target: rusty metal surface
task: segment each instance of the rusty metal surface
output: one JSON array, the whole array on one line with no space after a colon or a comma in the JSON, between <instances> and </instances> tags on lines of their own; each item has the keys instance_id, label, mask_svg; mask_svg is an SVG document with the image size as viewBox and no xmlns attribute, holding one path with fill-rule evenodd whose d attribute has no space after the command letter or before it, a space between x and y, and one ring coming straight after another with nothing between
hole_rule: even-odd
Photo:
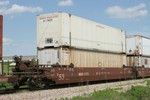
<instances>
[{"instance_id":1,"label":"rusty metal surface","mask_svg":"<svg viewBox=\"0 0 150 100\"><path fill-rule=\"evenodd\" d=\"M140 77L149 77L150 75L150 68L138 68L139 75L137 76Z\"/></svg>"},{"instance_id":2,"label":"rusty metal surface","mask_svg":"<svg viewBox=\"0 0 150 100\"><path fill-rule=\"evenodd\" d=\"M0 78L0 83L9 82L17 82L17 77L15 76L9 76L1 75Z\"/></svg>"},{"instance_id":3,"label":"rusty metal surface","mask_svg":"<svg viewBox=\"0 0 150 100\"><path fill-rule=\"evenodd\" d=\"M132 73L132 69L130 68L52 68L50 69L45 70L45 76L50 79L51 79L57 83L55 84L75 83L78 82L86 82L102 80L107 80L118 79L122 79L131 78Z\"/></svg>"},{"instance_id":4,"label":"rusty metal surface","mask_svg":"<svg viewBox=\"0 0 150 100\"><path fill-rule=\"evenodd\" d=\"M109 80L122 79L137 78L142 77L146 77L150 76L150 68L144 68L144 66L128 66L112 67L74 67L74 65L62 65L56 64L52 66L46 65L32 65L34 64L30 61L24 61L20 58L22 57L14 57L16 64L15 69L12 74L13 76L0 76L0 82L11 82L28 83L30 87L35 86L44 87L48 85L63 84L75 83L84 82L98 81Z\"/></svg>"}]
</instances>

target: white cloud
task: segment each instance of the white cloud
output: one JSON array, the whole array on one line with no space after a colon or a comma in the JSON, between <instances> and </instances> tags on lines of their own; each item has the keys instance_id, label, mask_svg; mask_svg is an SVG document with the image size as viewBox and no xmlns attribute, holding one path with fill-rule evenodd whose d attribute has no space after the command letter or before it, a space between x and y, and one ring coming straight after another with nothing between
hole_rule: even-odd
<instances>
[{"instance_id":1,"label":"white cloud","mask_svg":"<svg viewBox=\"0 0 150 100\"><path fill-rule=\"evenodd\" d=\"M9 38L3 38L3 45L11 45L13 42L14 41Z\"/></svg>"},{"instance_id":2,"label":"white cloud","mask_svg":"<svg viewBox=\"0 0 150 100\"><path fill-rule=\"evenodd\" d=\"M1 1L0 2L0 8L1 8L9 4L9 1L7 0L3 0Z\"/></svg>"},{"instance_id":3,"label":"white cloud","mask_svg":"<svg viewBox=\"0 0 150 100\"><path fill-rule=\"evenodd\" d=\"M41 7L37 7L23 6L15 4L14 4L9 8L7 8L7 6L9 3L9 1L7 0L2 0L4 1L0 1L0 14L14 14L18 13L31 12L32 13L44 11L43 10Z\"/></svg>"},{"instance_id":4,"label":"white cloud","mask_svg":"<svg viewBox=\"0 0 150 100\"><path fill-rule=\"evenodd\" d=\"M30 12L35 13L33 12L38 12L42 11L42 8L38 7L30 7L22 6L15 4L13 5L12 6L12 7L6 10L4 13L7 14L22 13L25 12Z\"/></svg>"},{"instance_id":5,"label":"white cloud","mask_svg":"<svg viewBox=\"0 0 150 100\"><path fill-rule=\"evenodd\" d=\"M119 6L115 6L107 8L106 11L107 14L110 15L111 18L120 18L121 19L126 18L130 19L134 18L147 16L148 12L146 8L146 5L142 3L134 7L127 8L123 8Z\"/></svg>"},{"instance_id":6,"label":"white cloud","mask_svg":"<svg viewBox=\"0 0 150 100\"><path fill-rule=\"evenodd\" d=\"M64 1L60 1L58 4L58 6L72 6L74 4L72 0L62 0Z\"/></svg>"}]
</instances>

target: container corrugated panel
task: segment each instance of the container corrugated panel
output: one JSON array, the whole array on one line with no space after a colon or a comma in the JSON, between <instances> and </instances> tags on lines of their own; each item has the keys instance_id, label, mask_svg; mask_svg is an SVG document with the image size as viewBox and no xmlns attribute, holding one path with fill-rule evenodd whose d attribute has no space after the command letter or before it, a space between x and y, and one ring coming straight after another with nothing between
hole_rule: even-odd
<instances>
[{"instance_id":1,"label":"container corrugated panel","mask_svg":"<svg viewBox=\"0 0 150 100\"><path fill-rule=\"evenodd\" d=\"M100 52L86 51L76 50L72 50L71 53L71 61L78 67L123 67L121 66L126 65L126 56L124 55L119 54L105 53Z\"/></svg>"},{"instance_id":2,"label":"container corrugated panel","mask_svg":"<svg viewBox=\"0 0 150 100\"><path fill-rule=\"evenodd\" d=\"M3 47L2 43L3 37L2 39L3 35L3 17L4 16L0 15L0 60L2 60L2 51Z\"/></svg>"},{"instance_id":3,"label":"container corrugated panel","mask_svg":"<svg viewBox=\"0 0 150 100\"><path fill-rule=\"evenodd\" d=\"M142 37L142 50L141 50L143 55L145 55L150 56L150 38L146 38Z\"/></svg>"},{"instance_id":4,"label":"container corrugated panel","mask_svg":"<svg viewBox=\"0 0 150 100\"><path fill-rule=\"evenodd\" d=\"M140 66L139 63L139 57L137 56L138 57L134 56L129 56L131 57L127 57L127 66Z\"/></svg>"},{"instance_id":5,"label":"container corrugated panel","mask_svg":"<svg viewBox=\"0 0 150 100\"><path fill-rule=\"evenodd\" d=\"M125 53L125 31L108 26L98 23L85 19L72 15L65 13L53 13L51 14L46 14L37 16L37 46L38 48L51 47L67 46L71 46L77 48L88 49L92 50L94 49L104 51L123 53Z\"/></svg>"},{"instance_id":6,"label":"container corrugated panel","mask_svg":"<svg viewBox=\"0 0 150 100\"><path fill-rule=\"evenodd\" d=\"M141 36L140 35L137 35L133 36L129 36L126 38L127 40L126 39L127 43L127 52L126 50L127 54L133 54L146 56L150 56L150 38Z\"/></svg>"},{"instance_id":7,"label":"container corrugated panel","mask_svg":"<svg viewBox=\"0 0 150 100\"><path fill-rule=\"evenodd\" d=\"M150 68L150 57L141 57L141 65L143 65L148 68Z\"/></svg>"},{"instance_id":8,"label":"container corrugated panel","mask_svg":"<svg viewBox=\"0 0 150 100\"><path fill-rule=\"evenodd\" d=\"M143 66L147 68L150 68L150 57L138 56L130 56L128 57L127 58L127 65L130 66Z\"/></svg>"},{"instance_id":9,"label":"container corrugated panel","mask_svg":"<svg viewBox=\"0 0 150 100\"><path fill-rule=\"evenodd\" d=\"M124 54L118 54L106 53L90 51L81 50L73 49L66 49L68 48L64 49L60 48L61 49L53 49L39 50L38 52L39 64L46 64L44 65L50 64L48 65L59 63L61 65L70 65L68 64L73 63L75 67L123 67L121 66L126 65L126 55Z\"/></svg>"},{"instance_id":10,"label":"container corrugated panel","mask_svg":"<svg viewBox=\"0 0 150 100\"><path fill-rule=\"evenodd\" d=\"M120 52L125 52L125 35L124 31L117 29L101 24L84 19L76 16L72 16L71 19L71 40L71 45L77 47L83 48L94 49L105 51Z\"/></svg>"}]
</instances>

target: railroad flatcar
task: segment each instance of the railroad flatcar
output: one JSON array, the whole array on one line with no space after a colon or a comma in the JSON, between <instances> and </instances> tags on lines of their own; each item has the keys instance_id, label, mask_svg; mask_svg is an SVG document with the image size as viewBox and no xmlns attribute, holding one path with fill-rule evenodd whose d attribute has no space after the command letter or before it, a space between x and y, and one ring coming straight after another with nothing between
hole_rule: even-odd
<instances>
[{"instance_id":1,"label":"railroad flatcar","mask_svg":"<svg viewBox=\"0 0 150 100\"><path fill-rule=\"evenodd\" d=\"M14 84L14 88L16 89L25 84L29 86L29 88L44 88L49 87L52 85L62 84L79 83L97 81L108 80L129 79L136 78L140 78L149 77L150 75L150 68L144 68L144 66L139 67L135 66L131 66L113 67L99 67L101 68L96 67L90 68L92 67L86 67L88 68L82 67L74 67L74 65L73 64L67 65L58 65L60 64L51 65L51 67L48 65L35 65L31 62L33 61L24 61L19 57L15 56L14 59L16 63L15 69L13 71L12 76L6 77L8 76L0 76L0 82L10 82Z\"/></svg>"},{"instance_id":2,"label":"railroad flatcar","mask_svg":"<svg viewBox=\"0 0 150 100\"><path fill-rule=\"evenodd\" d=\"M129 65L130 60L128 59L139 57L142 55L135 52L138 51L129 47L127 50L126 45L126 32L122 30L118 29L102 24L98 23L85 19L66 13L60 12L62 13L56 13L40 15L37 16L37 45L38 59L38 64L34 64L32 61L24 60L20 57L14 55L14 60L16 64L11 76L0 76L0 82L10 82L14 84L14 88L18 88L25 84L29 86L29 88L41 88L50 87L51 85L64 84L76 83L98 81L107 80L128 79L146 77L150 77L150 68L142 64L135 64ZM145 64L149 64L148 60L145 60ZM135 47L138 47L136 43ZM130 52L128 54L126 50ZM136 51L132 53L131 51Z\"/></svg>"}]
</instances>

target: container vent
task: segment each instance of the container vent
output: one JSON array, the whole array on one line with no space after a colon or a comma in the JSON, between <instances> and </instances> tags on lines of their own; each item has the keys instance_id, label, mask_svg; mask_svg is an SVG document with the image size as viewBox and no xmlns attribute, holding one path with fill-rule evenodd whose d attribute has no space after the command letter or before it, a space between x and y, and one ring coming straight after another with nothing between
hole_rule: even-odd
<instances>
[{"instance_id":1,"label":"container vent","mask_svg":"<svg viewBox=\"0 0 150 100\"><path fill-rule=\"evenodd\" d=\"M53 38L46 38L45 41L46 44L53 43Z\"/></svg>"}]
</instances>

